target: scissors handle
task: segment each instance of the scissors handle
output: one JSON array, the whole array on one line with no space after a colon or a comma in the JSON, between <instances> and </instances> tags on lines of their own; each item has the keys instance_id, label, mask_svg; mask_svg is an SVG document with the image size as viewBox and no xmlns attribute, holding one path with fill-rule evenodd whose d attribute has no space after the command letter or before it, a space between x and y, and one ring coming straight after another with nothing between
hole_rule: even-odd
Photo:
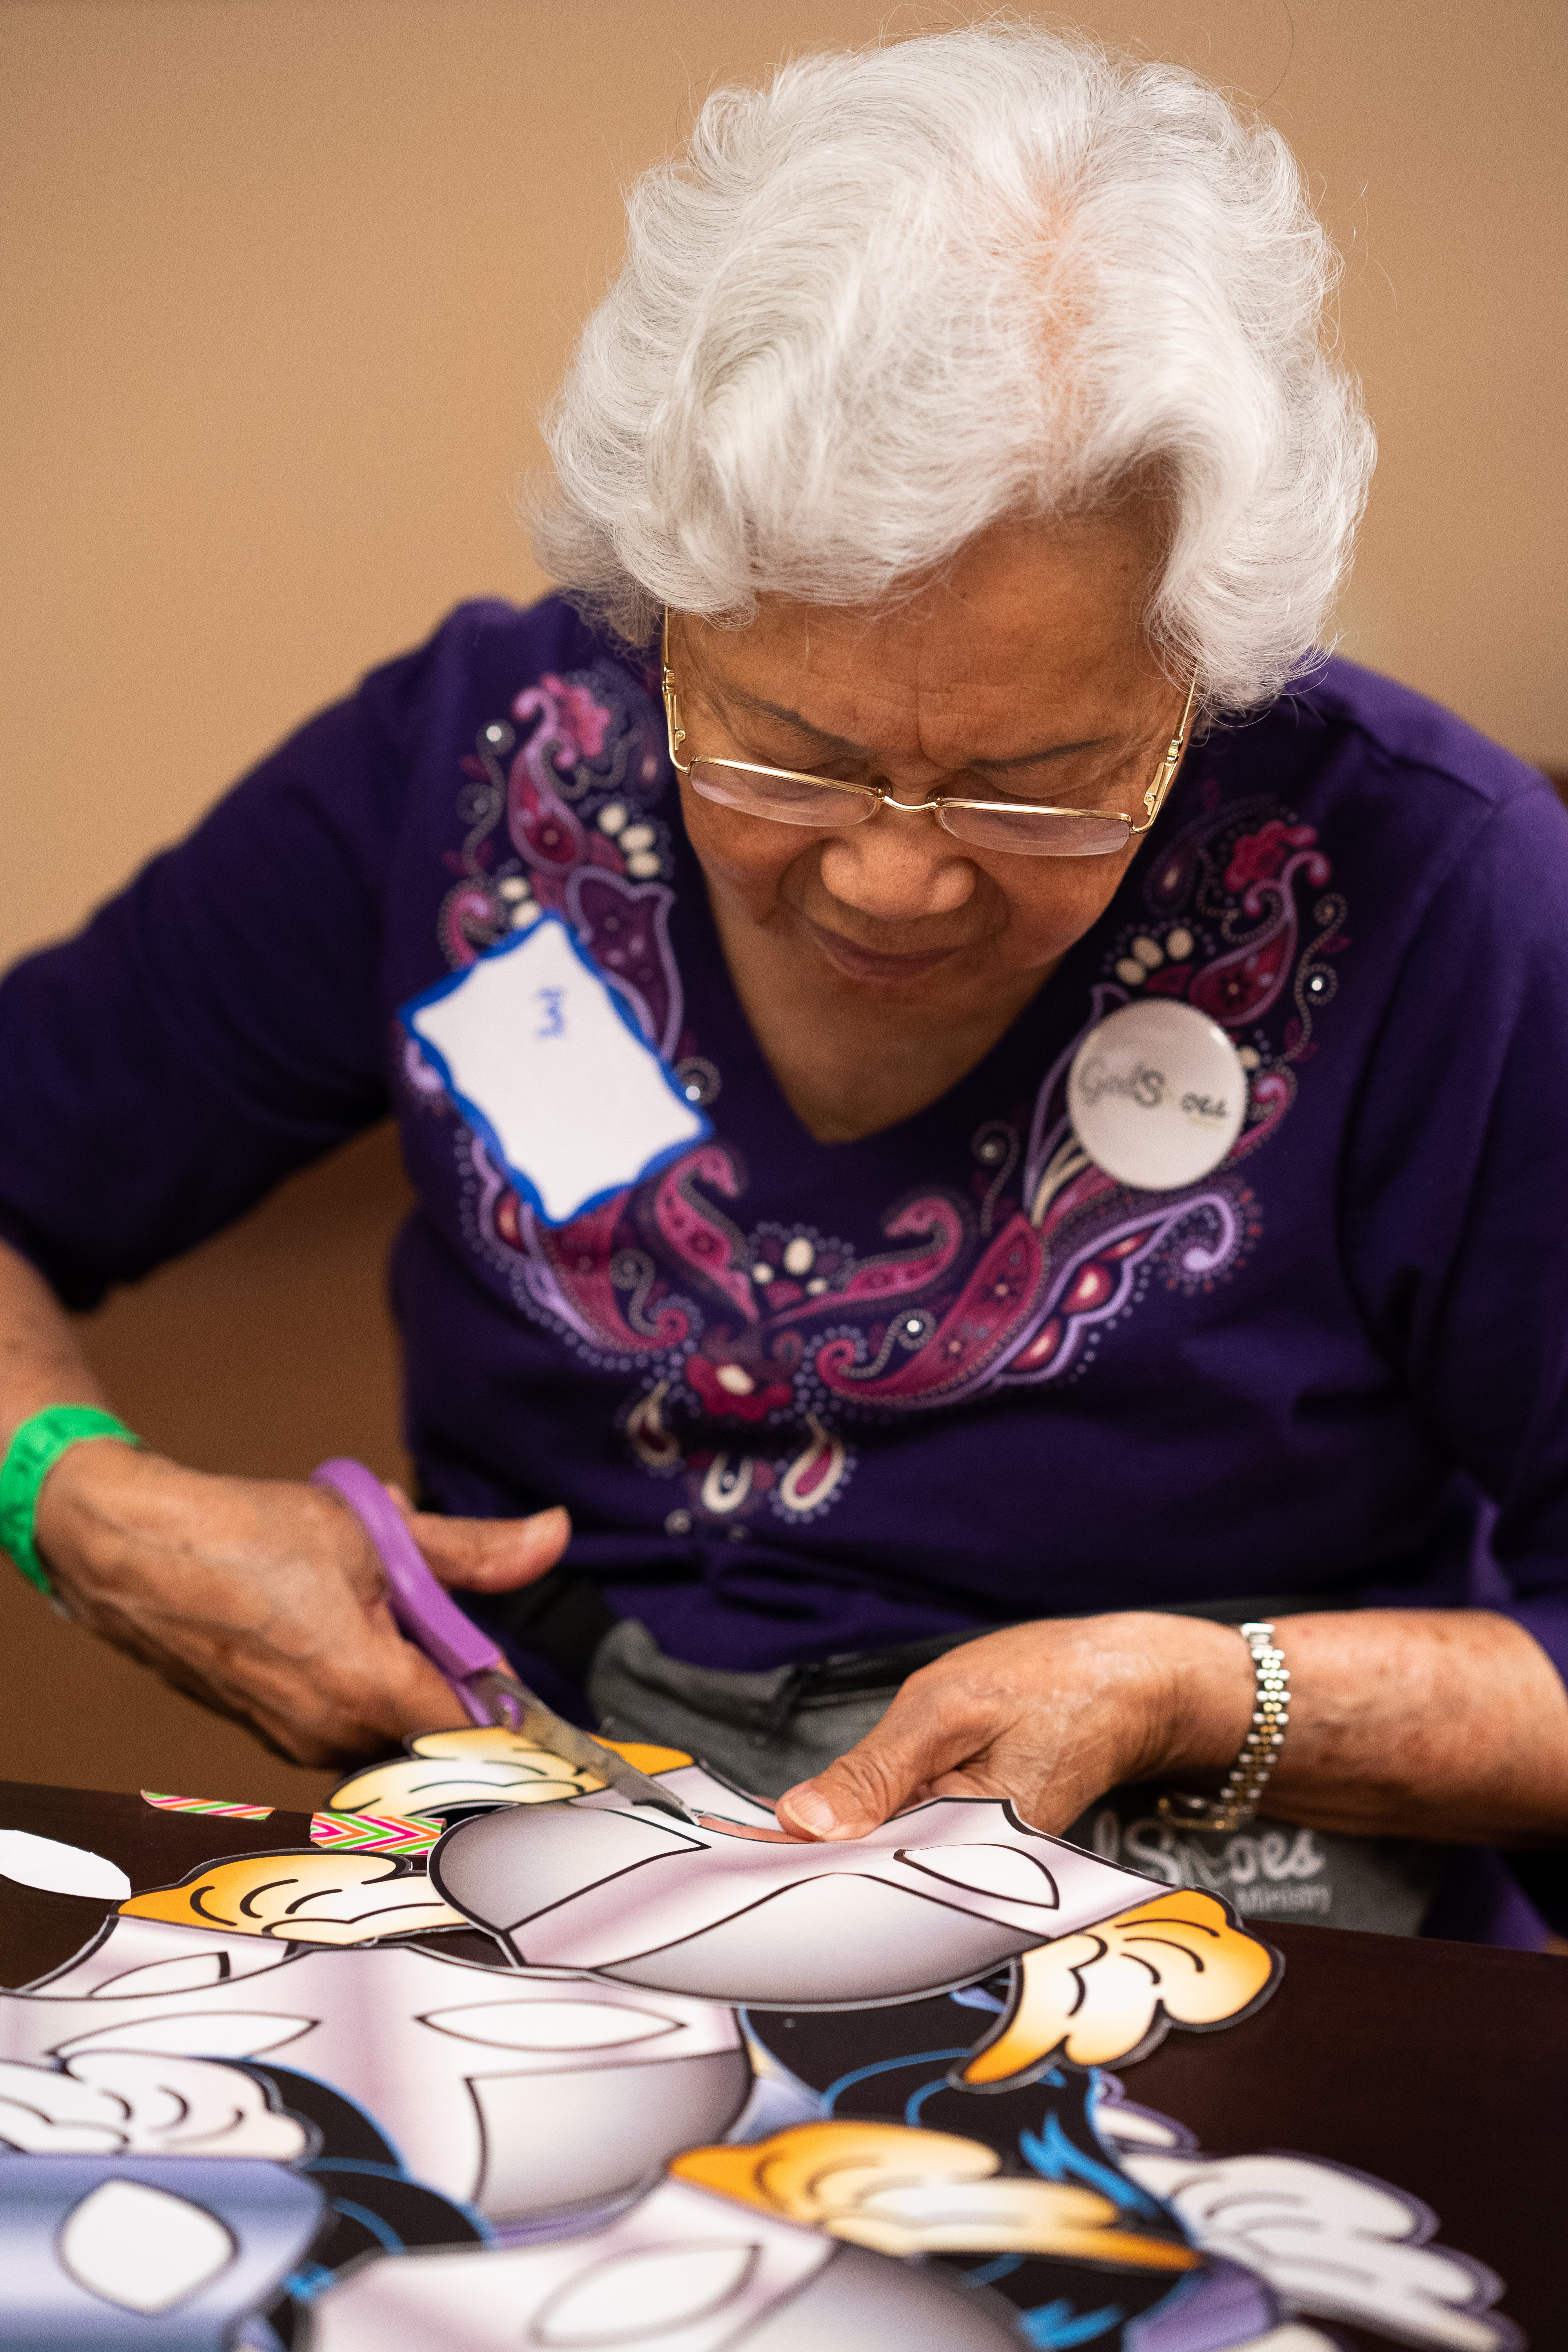
<instances>
[{"instance_id":1,"label":"scissors handle","mask_svg":"<svg viewBox=\"0 0 1568 2352\"><path fill-rule=\"evenodd\" d=\"M431 1570L383 1485L366 1466L348 1457L332 1457L310 1473L310 1482L334 1493L362 1525L385 1571L392 1611L404 1633L442 1671L472 1722L484 1727L505 1725L621 1790L634 1802L651 1805L684 1822L695 1818L684 1800L551 1710L512 1674L504 1654L455 1603Z\"/></svg>"},{"instance_id":2,"label":"scissors handle","mask_svg":"<svg viewBox=\"0 0 1568 2352\"><path fill-rule=\"evenodd\" d=\"M487 1721L479 1702L464 1686L468 1676L489 1670L506 1671L506 1661L497 1647L455 1602L433 1573L384 1486L365 1465L348 1458L335 1457L321 1463L310 1475L310 1482L332 1491L363 1525L385 1570L392 1610L400 1627L449 1679L476 1721Z\"/></svg>"}]
</instances>

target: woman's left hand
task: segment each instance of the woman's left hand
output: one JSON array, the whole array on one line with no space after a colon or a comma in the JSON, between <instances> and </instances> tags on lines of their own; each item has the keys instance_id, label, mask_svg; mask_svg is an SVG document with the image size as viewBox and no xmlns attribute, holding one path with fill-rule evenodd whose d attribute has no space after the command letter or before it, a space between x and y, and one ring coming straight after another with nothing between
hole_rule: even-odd
<instances>
[{"instance_id":1,"label":"woman's left hand","mask_svg":"<svg viewBox=\"0 0 1568 2352\"><path fill-rule=\"evenodd\" d=\"M863 1834L925 1795L1007 1798L1031 1827L1058 1834L1109 1789L1153 1779L1185 1788L1215 1788L1240 1750L1252 1718L1255 1685L1251 1657L1235 1625L1176 1615L1129 1612L1023 1624L964 1643L910 1677L878 1726L842 1759L780 1800L780 1819L801 1837L840 1840ZM1568 1691L1550 1656L1521 1622L1482 1609L1365 1610L1291 1615L1276 1633L1290 1675L1289 1727L1274 1765L1265 1811L1320 1830L1522 1847L1568 1842Z\"/></svg>"},{"instance_id":2,"label":"woman's left hand","mask_svg":"<svg viewBox=\"0 0 1568 2352\"><path fill-rule=\"evenodd\" d=\"M1053 1834L1066 1828L1101 1793L1118 1784L1178 1772L1214 1779L1237 1757L1251 1720L1254 1684L1251 1657L1234 1628L1194 1618L1129 1612L1089 1618L1043 1621L997 1632L962 1645L910 1675L877 1727L843 1758L781 1799L777 1811L786 1826L815 1840L858 1836L925 1795L1008 1798L1030 1825Z\"/></svg>"}]
</instances>

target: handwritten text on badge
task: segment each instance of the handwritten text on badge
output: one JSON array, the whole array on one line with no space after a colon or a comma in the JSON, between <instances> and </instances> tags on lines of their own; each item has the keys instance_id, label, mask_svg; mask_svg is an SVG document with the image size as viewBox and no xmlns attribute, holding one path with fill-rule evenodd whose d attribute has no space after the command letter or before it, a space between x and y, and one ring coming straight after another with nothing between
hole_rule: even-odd
<instances>
[{"instance_id":1,"label":"handwritten text on badge","mask_svg":"<svg viewBox=\"0 0 1568 2352\"><path fill-rule=\"evenodd\" d=\"M584 954L559 917L543 916L529 929L402 1008L402 1020L492 1156L546 1224L561 1225L629 1186L710 1133L710 1122L689 1101L668 1067L641 1035L626 1006Z\"/></svg>"},{"instance_id":2,"label":"handwritten text on badge","mask_svg":"<svg viewBox=\"0 0 1568 2352\"><path fill-rule=\"evenodd\" d=\"M1207 1174L1226 1157L1242 1126L1247 1108L1247 1078L1235 1048L1223 1029L1193 1008L1180 1003L1143 1001L1114 1012L1086 1035L1074 1059L1068 1081L1068 1108L1074 1132L1091 1159L1117 1181L1143 1191L1176 1190Z\"/></svg>"}]
</instances>

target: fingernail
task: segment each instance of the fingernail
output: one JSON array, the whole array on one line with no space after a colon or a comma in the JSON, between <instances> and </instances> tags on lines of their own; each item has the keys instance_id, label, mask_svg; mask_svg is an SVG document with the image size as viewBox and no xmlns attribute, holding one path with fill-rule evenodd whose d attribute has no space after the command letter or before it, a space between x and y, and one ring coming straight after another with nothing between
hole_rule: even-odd
<instances>
[{"instance_id":1,"label":"fingernail","mask_svg":"<svg viewBox=\"0 0 1568 2352\"><path fill-rule=\"evenodd\" d=\"M791 1790L780 1802L780 1811L812 1837L824 1838L830 1837L839 1825L831 1803L809 1783Z\"/></svg>"}]
</instances>

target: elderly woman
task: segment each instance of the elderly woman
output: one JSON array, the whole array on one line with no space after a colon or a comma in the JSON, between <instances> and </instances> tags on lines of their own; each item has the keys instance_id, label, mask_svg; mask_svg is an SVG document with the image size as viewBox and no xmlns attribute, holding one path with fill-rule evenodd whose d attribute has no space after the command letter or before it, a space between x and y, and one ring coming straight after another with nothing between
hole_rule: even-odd
<instances>
[{"instance_id":1,"label":"elderly woman","mask_svg":"<svg viewBox=\"0 0 1568 2352\"><path fill-rule=\"evenodd\" d=\"M104 1404L63 1317L236 1219L282 1177L392 1113L418 1201L394 1259L424 1553L546 1693L621 1732L698 1748L811 1837L852 1837L925 1790L1006 1793L1030 1821L1265 1912L1414 1928L1453 1849L1545 1844L1568 1833L1568 1259L1557 1187L1568 1130L1568 825L1542 779L1415 695L1314 651L1363 501L1372 436L1321 322L1334 263L1285 145L1190 74L1016 25L814 58L704 106L685 154L634 191L627 254L557 402L537 544L564 592L527 612L473 604L288 742L70 943L23 963L2 992L5 1466L0 1533L78 1618L305 1760L366 1752L451 1714L440 1677L395 1632L359 1527L320 1488L197 1475L58 1407Z\"/></svg>"}]
</instances>

